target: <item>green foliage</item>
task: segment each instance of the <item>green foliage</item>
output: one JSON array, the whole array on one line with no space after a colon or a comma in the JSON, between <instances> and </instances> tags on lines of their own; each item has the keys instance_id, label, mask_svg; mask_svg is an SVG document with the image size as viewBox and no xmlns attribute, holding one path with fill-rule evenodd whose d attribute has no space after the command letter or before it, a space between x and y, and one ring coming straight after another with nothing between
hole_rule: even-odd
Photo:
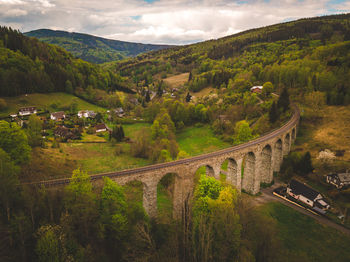
<instances>
[{"instance_id":1,"label":"green foliage","mask_svg":"<svg viewBox=\"0 0 350 262\"><path fill-rule=\"evenodd\" d=\"M57 45L64 48L75 56L92 63L102 63L120 60L130 56L136 56L141 53L148 52L154 50L160 50L169 46L163 45L140 44L107 39L90 35L78 33L74 33L62 31L56 31L45 29L41 29L25 33L26 36L35 37L46 43Z\"/></svg>"},{"instance_id":2,"label":"green foliage","mask_svg":"<svg viewBox=\"0 0 350 262\"><path fill-rule=\"evenodd\" d=\"M273 102L270 109L269 114L269 120L271 123L275 123L277 120L279 116L279 113L276 102Z\"/></svg>"},{"instance_id":3,"label":"green foliage","mask_svg":"<svg viewBox=\"0 0 350 262\"><path fill-rule=\"evenodd\" d=\"M240 243L241 226L239 222L239 216L236 209L237 201L237 194L236 190L229 186L223 186L221 182L213 178L202 175L196 188L194 197L195 199L193 214L193 237L192 241L194 256L197 261L233 261L237 256Z\"/></svg>"},{"instance_id":4,"label":"green foliage","mask_svg":"<svg viewBox=\"0 0 350 262\"><path fill-rule=\"evenodd\" d=\"M0 121L0 147L11 157L12 161L16 164L24 164L29 161L30 157L31 149L28 143L28 139L24 131L15 123L9 123L5 121Z\"/></svg>"},{"instance_id":5,"label":"green foliage","mask_svg":"<svg viewBox=\"0 0 350 262\"><path fill-rule=\"evenodd\" d=\"M0 27L0 41L9 38L5 47L0 47L0 96L16 96L22 94L42 92L63 92L74 93L87 99L98 101L96 97L91 98L91 94L87 94L87 90L88 86L101 90L94 93L98 93L112 91L117 89L131 92L126 86L120 76L96 65L90 64L79 59L75 59L72 55L61 48L56 46L43 43L36 39L27 37L17 31L4 27Z\"/></svg>"},{"instance_id":6,"label":"green foliage","mask_svg":"<svg viewBox=\"0 0 350 262\"><path fill-rule=\"evenodd\" d=\"M297 152L292 152L288 154L288 156L283 159L283 163L282 163L280 172L286 180L288 180L294 175L292 174L297 174L303 176L305 176L312 172L314 168L313 169L310 152L307 152L303 155Z\"/></svg>"},{"instance_id":7,"label":"green foliage","mask_svg":"<svg viewBox=\"0 0 350 262\"><path fill-rule=\"evenodd\" d=\"M110 133L110 138L114 138L117 142L121 142L125 137L124 131L122 125L118 125L114 127L113 128L111 135Z\"/></svg>"},{"instance_id":8,"label":"green foliage","mask_svg":"<svg viewBox=\"0 0 350 262\"><path fill-rule=\"evenodd\" d=\"M241 121L236 123L235 130L235 134L233 138L233 142L234 144L238 144L246 142L254 138L254 137L247 121L243 120Z\"/></svg>"},{"instance_id":9,"label":"green foliage","mask_svg":"<svg viewBox=\"0 0 350 262\"><path fill-rule=\"evenodd\" d=\"M264 83L262 91L262 95L266 97L269 97L274 90L273 84L271 82L267 82L265 83Z\"/></svg>"},{"instance_id":10,"label":"green foliage","mask_svg":"<svg viewBox=\"0 0 350 262\"><path fill-rule=\"evenodd\" d=\"M279 97L277 104L278 108L282 108L283 112L287 111L287 110L289 107L290 103L288 91L285 87L282 91L281 95Z\"/></svg>"},{"instance_id":11,"label":"green foliage","mask_svg":"<svg viewBox=\"0 0 350 262\"><path fill-rule=\"evenodd\" d=\"M6 213L8 222L10 220L11 210L14 206L14 203L18 200L19 196L19 192L18 185L19 181L17 176L19 169L14 163L9 156L4 150L0 148L0 193L1 208L4 214Z\"/></svg>"},{"instance_id":12,"label":"green foliage","mask_svg":"<svg viewBox=\"0 0 350 262\"><path fill-rule=\"evenodd\" d=\"M57 262L62 261L60 251L60 241L58 237L55 233L53 228L50 226L44 226L40 228L39 229L37 234L38 236L38 240L36 246L36 252L38 257L38 261L43 262Z\"/></svg>"},{"instance_id":13,"label":"green foliage","mask_svg":"<svg viewBox=\"0 0 350 262\"><path fill-rule=\"evenodd\" d=\"M28 142L30 146L34 147L38 146L42 146L43 143L42 134L41 134L43 126L43 122L39 117L35 115L31 115L29 118L28 126L27 128L27 132Z\"/></svg>"}]
</instances>

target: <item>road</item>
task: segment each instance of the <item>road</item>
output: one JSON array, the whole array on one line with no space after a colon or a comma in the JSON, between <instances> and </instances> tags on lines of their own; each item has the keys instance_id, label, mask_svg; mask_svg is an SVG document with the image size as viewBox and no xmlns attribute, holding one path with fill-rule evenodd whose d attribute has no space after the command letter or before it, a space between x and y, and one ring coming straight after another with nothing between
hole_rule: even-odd
<instances>
[{"instance_id":1,"label":"road","mask_svg":"<svg viewBox=\"0 0 350 262\"><path fill-rule=\"evenodd\" d=\"M322 216L313 214L313 213L295 205L278 197L273 195L273 190L284 185L280 182L276 182L274 185L268 188L261 189L261 195L255 198L256 203L259 204L263 204L265 203L274 201L279 202L294 209L295 210L316 220L320 223L325 225L336 229L350 236L350 230Z\"/></svg>"}]
</instances>

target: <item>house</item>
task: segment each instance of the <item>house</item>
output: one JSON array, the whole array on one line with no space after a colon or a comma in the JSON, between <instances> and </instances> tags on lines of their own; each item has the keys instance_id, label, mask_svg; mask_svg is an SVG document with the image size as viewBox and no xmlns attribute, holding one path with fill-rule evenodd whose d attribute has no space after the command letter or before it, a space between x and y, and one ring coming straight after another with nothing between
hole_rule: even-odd
<instances>
[{"instance_id":1,"label":"house","mask_svg":"<svg viewBox=\"0 0 350 262\"><path fill-rule=\"evenodd\" d=\"M70 129L64 126L58 126L54 131L54 135L57 137L59 137L63 140L61 141L66 141L69 139L73 140L75 139L79 139L79 138L81 135L80 131L77 129Z\"/></svg>"},{"instance_id":2,"label":"house","mask_svg":"<svg viewBox=\"0 0 350 262\"><path fill-rule=\"evenodd\" d=\"M109 130L109 128L103 123L99 124L95 126L96 133L101 132L103 132Z\"/></svg>"},{"instance_id":3,"label":"house","mask_svg":"<svg viewBox=\"0 0 350 262\"><path fill-rule=\"evenodd\" d=\"M335 186L339 189L350 185L350 173L346 172L347 173L336 173L327 175L326 179L327 183L331 184Z\"/></svg>"},{"instance_id":4,"label":"house","mask_svg":"<svg viewBox=\"0 0 350 262\"><path fill-rule=\"evenodd\" d=\"M117 108L112 111L119 117L123 117L125 113L123 109L124 108L119 107L121 108Z\"/></svg>"},{"instance_id":5,"label":"house","mask_svg":"<svg viewBox=\"0 0 350 262\"><path fill-rule=\"evenodd\" d=\"M289 182L289 183L287 187L287 194L294 198L295 199L300 201L312 207L318 211L322 210L321 212L325 210L329 209L330 206L325 202L321 194L315 190L311 188L305 184L293 179Z\"/></svg>"},{"instance_id":6,"label":"house","mask_svg":"<svg viewBox=\"0 0 350 262\"><path fill-rule=\"evenodd\" d=\"M54 135L58 137L65 138L69 136L70 132L69 128L67 128L64 126L61 126L57 127L54 131Z\"/></svg>"},{"instance_id":7,"label":"house","mask_svg":"<svg viewBox=\"0 0 350 262\"><path fill-rule=\"evenodd\" d=\"M50 118L51 119L55 121L57 121L64 120L66 117L64 112L62 111L57 112L51 113Z\"/></svg>"},{"instance_id":8,"label":"house","mask_svg":"<svg viewBox=\"0 0 350 262\"><path fill-rule=\"evenodd\" d=\"M37 112L37 111L36 107L24 107L20 108L18 113L20 116L24 116L34 114L38 113Z\"/></svg>"},{"instance_id":9,"label":"house","mask_svg":"<svg viewBox=\"0 0 350 262\"><path fill-rule=\"evenodd\" d=\"M77 115L78 115L79 118L85 117L86 118L94 118L96 115L97 114L93 111L85 110L81 110L83 111L79 111Z\"/></svg>"},{"instance_id":10,"label":"house","mask_svg":"<svg viewBox=\"0 0 350 262\"><path fill-rule=\"evenodd\" d=\"M250 90L251 92L256 93L261 93L263 88L263 86L253 86Z\"/></svg>"}]
</instances>

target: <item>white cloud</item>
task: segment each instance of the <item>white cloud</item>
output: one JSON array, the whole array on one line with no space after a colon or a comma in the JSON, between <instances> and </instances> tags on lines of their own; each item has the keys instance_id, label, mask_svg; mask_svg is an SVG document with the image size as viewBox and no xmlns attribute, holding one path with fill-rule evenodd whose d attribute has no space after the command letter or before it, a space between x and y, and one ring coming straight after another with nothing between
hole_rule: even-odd
<instances>
[{"instance_id":1,"label":"white cloud","mask_svg":"<svg viewBox=\"0 0 350 262\"><path fill-rule=\"evenodd\" d=\"M196 0L192 1L178 0L161 0L150 3L140 0L23 0L0 0L0 24L19 24L21 30L26 31L41 28L55 28L92 34L122 40L149 43L159 43L182 44L216 38L239 32L240 31L281 22L288 20L327 14L334 11L341 12L350 11L350 1L346 1L340 4L332 4L332 0L272 0L268 1L260 0L235 1L225 0L214 1L208 0Z\"/></svg>"}]
</instances>

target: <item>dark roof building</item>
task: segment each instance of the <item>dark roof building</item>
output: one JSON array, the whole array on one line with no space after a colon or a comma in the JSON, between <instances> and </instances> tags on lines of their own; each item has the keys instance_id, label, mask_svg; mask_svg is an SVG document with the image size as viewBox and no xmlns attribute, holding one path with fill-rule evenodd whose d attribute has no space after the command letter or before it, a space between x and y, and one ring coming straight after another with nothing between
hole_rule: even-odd
<instances>
[{"instance_id":1,"label":"dark roof building","mask_svg":"<svg viewBox=\"0 0 350 262\"><path fill-rule=\"evenodd\" d=\"M331 174L327 175L326 179L327 183L329 183L337 187L338 188L342 188L348 186L350 186L350 173L334 173L336 174Z\"/></svg>"},{"instance_id":2,"label":"dark roof building","mask_svg":"<svg viewBox=\"0 0 350 262\"><path fill-rule=\"evenodd\" d=\"M304 184L296 180L292 179L289 184L288 186L293 194L296 195L302 195L306 197L311 200L315 200L320 194L320 193Z\"/></svg>"},{"instance_id":3,"label":"dark roof building","mask_svg":"<svg viewBox=\"0 0 350 262\"><path fill-rule=\"evenodd\" d=\"M64 120L65 118L65 113L62 111L57 112L51 113L50 118L53 120Z\"/></svg>"},{"instance_id":4,"label":"dark roof building","mask_svg":"<svg viewBox=\"0 0 350 262\"><path fill-rule=\"evenodd\" d=\"M330 207L328 203L324 201L324 200L321 194L317 191L313 189L305 184L293 179L292 179L288 185L287 188L287 194L288 194L295 199L296 199L312 207L317 211L322 213Z\"/></svg>"}]
</instances>

